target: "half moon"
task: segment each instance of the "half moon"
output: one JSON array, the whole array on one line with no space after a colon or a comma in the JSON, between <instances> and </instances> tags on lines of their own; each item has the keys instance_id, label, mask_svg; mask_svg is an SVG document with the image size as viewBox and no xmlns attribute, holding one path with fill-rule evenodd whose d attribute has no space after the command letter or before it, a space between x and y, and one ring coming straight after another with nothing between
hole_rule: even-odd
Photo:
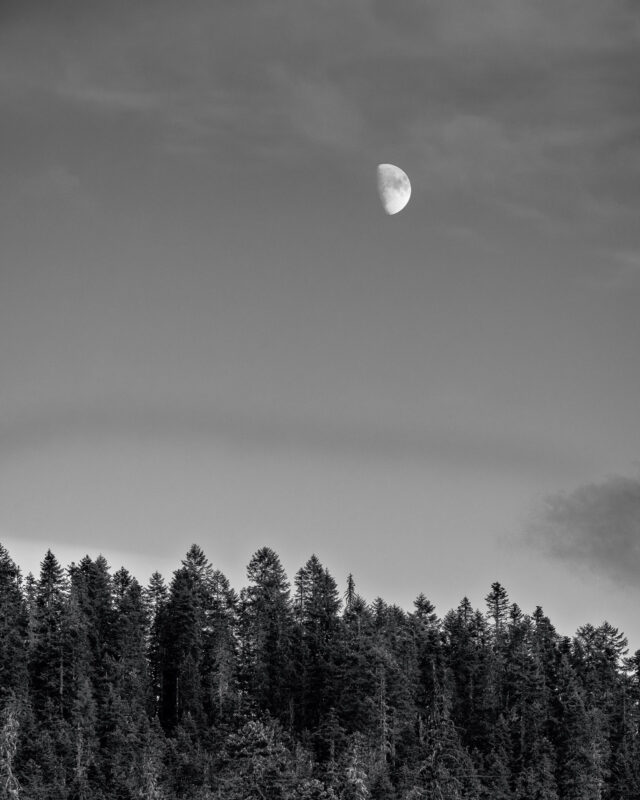
<instances>
[{"instance_id":1,"label":"half moon","mask_svg":"<svg viewBox=\"0 0 640 800\"><path fill-rule=\"evenodd\" d=\"M403 170L396 166L391 164L379 164L377 168L377 184L379 196L385 212L389 215L395 214L402 210L407 204L411 195L411 185L408 176Z\"/></svg>"}]
</instances>

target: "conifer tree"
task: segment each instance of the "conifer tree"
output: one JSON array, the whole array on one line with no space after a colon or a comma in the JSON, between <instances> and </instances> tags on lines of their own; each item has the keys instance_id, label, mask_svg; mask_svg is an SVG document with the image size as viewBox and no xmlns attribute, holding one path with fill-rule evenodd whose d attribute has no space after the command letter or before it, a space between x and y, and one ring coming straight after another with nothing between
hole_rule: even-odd
<instances>
[{"instance_id":1,"label":"conifer tree","mask_svg":"<svg viewBox=\"0 0 640 800\"><path fill-rule=\"evenodd\" d=\"M464 744L471 750L475 748L483 753L487 751L491 726L495 721L495 707L492 700L488 701L488 692L493 691L493 687L487 687L487 660L489 656L489 649L486 645L487 637L487 626L483 615L473 609L469 600L465 596L455 611L448 612L443 621L445 641L445 656L452 679L451 686L451 719L461 727ZM484 714L485 708L491 708L491 722Z\"/></svg>"},{"instance_id":2,"label":"conifer tree","mask_svg":"<svg viewBox=\"0 0 640 800\"><path fill-rule=\"evenodd\" d=\"M492 625L495 637L498 638L505 632L509 616L509 598L506 590L498 581L491 584L491 592L486 596L485 600L487 607L487 615Z\"/></svg>"},{"instance_id":3,"label":"conifer tree","mask_svg":"<svg viewBox=\"0 0 640 800\"><path fill-rule=\"evenodd\" d=\"M295 784L291 755L283 743L279 726L272 721L265 723L250 719L238 732L229 735L224 745L217 781L220 796L232 800L286 800Z\"/></svg>"},{"instance_id":4,"label":"conifer tree","mask_svg":"<svg viewBox=\"0 0 640 800\"><path fill-rule=\"evenodd\" d=\"M36 713L48 715L54 713L59 717L63 716L69 700L71 689L70 661L66 639L66 596L67 586L63 570L52 552L48 550L41 564L40 578L36 584L32 626L32 644L30 649L29 666L31 689L31 701Z\"/></svg>"},{"instance_id":5,"label":"conifer tree","mask_svg":"<svg viewBox=\"0 0 640 800\"><path fill-rule=\"evenodd\" d=\"M163 724L169 732L180 722L185 714L193 715L199 723L203 722L201 666L203 652L204 602L204 578L210 571L210 565L200 548L193 544L182 563L182 568L175 572L170 589L170 594L163 617L161 644L163 659L161 683L162 689L160 717Z\"/></svg>"},{"instance_id":6,"label":"conifer tree","mask_svg":"<svg viewBox=\"0 0 640 800\"><path fill-rule=\"evenodd\" d=\"M597 708L588 706L588 699L566 655L562 659L559 672L558 693L560 724L557 729L559 734L557 747L558 755L558 786L563 800L597 800L601 797L606 775L607 747L603 726L603 719Z\"/></svg>"},{"instance_id":7,"label":"conifer tree","mask_svg":"<svg viewBox=\"0 0 640 800\"><path fill-rule=\"evenodd\" d=\"M11 695L24 695L27 685L27 673L28 619L26 603L22 594L20 572L7 551L0 543L0 702Z\"/></svg>"},{"instance_id":8,"label":"conifer tree","mask_svg":"<svg viewBox=\"0 0 640 800\"><path fill-rule=\"evenodd\" d=\"M287 578L276 554L266 547L256 553L249 566L249 584L239 599L222 573L213 569L199 547L193 546L174 575L169 593L157 572L146 591L124 567L112 575L103 557L70 565L67 578L50 550L43 559L39 579L22 584L19 571L3 548L0 556L0 797L34 800L134 800L252 800L449 800L627 800L640 796L640 651L627 658L625 637L609 623L582 626L573 638L558 635L539 605L529 617L493 583L487 614L474 610L466 598L440 621L425 595L419 595L410 614L378 597L370 606L358 595L351 577L342 617L335 582L314 555L297 573L292 603Z\"/></svg>"},{"instance_id":9,"label":"conifer tree","mask_svg":"<svg viewBox=\"0 0 640 800\"><path fill-rule=\"evenodd\" d=\"M295 717L294 704L294 683L292 649L293 635L293 618L289 593L289 584L279 558L274 551L264 546L254 554L249 563L247 573L250 584L241 594L241 621L243 642L242 665L242 679L249 696L259 709L266 710L288 728L292 726Z\"/></svg>"},{"instance_id":10,"label":"conifer tree","mask_svg":"<svg viewBox=\"0 0 640 800\"><path fill-rule=\"evenodd\" d=\"M94 561L86 555L77 566L72 565L70 572L70 615L67 620L73 640L74 673L79 685L85 676L90 681L93 697L99 708L103 707L106 702L112 677L115 645L115 617L112 581L106 559L100 554Z\"/></svg>"},{"instance_id":11,"label":"conifer tree","mask_svg":"<svg viewBox=\"0 0 640 800\"><path fill-rule=\"evenodd\" d=\"M372 730L374 726L376 685L375 663L371 657L374 633L373 618L370 610L363 598L356 593L350 604L344 611L342 636L339 643L338 667L339 699L336 708L341 726L350 734L356 731Z\"/></svg>"},{"instance_id":12,"label":"conifer tree","mask_svg":"<svg viewBox=\"0 0 640 800\"><path fill-rule=\"evenodd\" d=\"M350 572L347 578L347 585L346 590L344 595L345 607L345 611L350 611L356 597L355 582L352 574Z\"/></svg>"},{"instance_id":13,"label":"conifer tree","mask_svg":"<svg viewBox=\"0 0 640 800\"><path fill-rule=\"evenodd\" d=\"M301 634L298 646L298 657L297 728L316 731L322 718L336 702L335 641L339 625L338 613L340 604L336 582L314 554L298 572L295 579L296 590L294 612Z\"/></svg>"},{"instance_id":14,"label":"conifer tree","mask_svg":"<svg viewBox=\"0 0 640 800\"><path fill-rule=\"evenodd\" d=\"M445 660L443 650L443 637L440 623L432 603L421 592L414 602L415 612L411 615L409 623L414 647L416 666L416 687L415 702L419 725L422 726L437 696L440 692L444 683Z\"/></svg>"},{"instance_id":15,"label":"conifer tree","mask_svg":"<svg viewBox=\"0 0 640 800\"><path fill-rule=\"evenodd\" d=\"M441 694L437 697L426 725L424 752L418 772L419 786L425 789L427 797L440 797L454 800L479 800L480 784L473 761L464 747L451 717L449 692L448 687L443 687Z\"/></svg>"},{"instance_id":16,"label":"conifer tree","mask_svg":"<svg viewBox=\"0 0 640 800\"><path fill-rule=\"evenodd\" d=\"M131 768L142 769L141 756L147 738L148 724L147 712L150 706L149 685L146 655L146 638L147 616L140 583L123 568L113 575L114 607L113 661L108 692L99 720L101 773L107 783L117 794L125 791L132 781Z\"/></svg>"},{"instance_id":17,"label":"conifer tree","mask_svg":"<svg viewBox=\"0 0 640 800\"><path fill-rule=\"evenodd\" d=\"M143 596L146 609L148 622L147 639L147 656L150 686L151 709L156 716L161 714L161 700L164 695L162 679L165 659L165 654L163 649L164 641L164 629L168 591L162 575L156 571L151 576L149 584L144 590Z\"/></svg>"}]
</instances>

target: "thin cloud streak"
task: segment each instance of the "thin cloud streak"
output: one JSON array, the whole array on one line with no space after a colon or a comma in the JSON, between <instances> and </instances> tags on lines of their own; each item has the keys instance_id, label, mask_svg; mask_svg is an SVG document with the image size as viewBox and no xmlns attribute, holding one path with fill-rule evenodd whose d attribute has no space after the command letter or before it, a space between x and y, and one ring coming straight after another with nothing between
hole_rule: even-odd
<instances>
[{"instance_id":1,"label":"thin cloud streak","mask_svg":"<svg viewBox=\"0 0 640 800\"><path fill-rule=\"evenodd\" d=\"M174 147L180 130L193 146L194 131L213 147L220 144L219 125L227 120L229 137L249 129L255 141L263 139L266 128L292 145L299 136L314 144L349 145L361 119L374 123L368 137L362 135L360 147L376 148L390 137L401 144L404 132L421 126L426 159L432 135L464 113L484 119L484 125L506 129L510 141L517 144L527 131L541 146L569 128L575 132L571 145L577 153L591 153L590 127L619 116L625 121L634 111L635 83L629 79L638 69L638 17L628 5L600 2L537 4L497 0L477 11L467 3L397 3L392 14L377 3L319 3L311 1L301 9L295 4L244 3L240 8L196 5L188 16L174 3L159 3L152 17L142 9L91 10L76 14L75 25L65 27L45 12L17 15L4 34L3 73L34 91L55 93L80 107L128 115L134 113L164 120ZM242 27L242 37L228 35L238 27L238 14L251 15L252 25ZM553 163L561 170L566 159L557 157ZM316 124L320 113L325 127Z\"/></svg>"},{"instance_id":2,"label":"thin cloud streak","mask_svg":"<svg viewBox=\"0 0 640 800\"><path fill-rule=\"evenodd\" d=\"M441 425L416 429L406 427L376 426L353 420L281 417L256 413L190 406L120 404L113 402L100 406L62 406L48 411L5 415L0 425L0 464L9 465L14 456L79 441L89 448L99 446L100 442L124 438L130 442L158 441L215 445L216 441L228 442L242 449L303 452L313 455L362 460L401 461L450 464L462 469L501 470L505 469L538 474L543 471L570 469L580 463L579 454L568 453L549 447L549 443L515 436L482 435L477 431L448 429Z\"/></svg>"}]
</instances>

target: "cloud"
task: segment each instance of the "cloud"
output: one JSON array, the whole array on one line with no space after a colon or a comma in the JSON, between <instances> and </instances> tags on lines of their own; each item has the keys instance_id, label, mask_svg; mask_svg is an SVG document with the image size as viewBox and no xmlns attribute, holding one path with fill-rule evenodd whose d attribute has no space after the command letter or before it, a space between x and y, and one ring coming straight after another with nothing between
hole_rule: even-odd
<instances>
[{"instance_id":1,"label":"cloud","mask_svg":"<svg viewBox=\"0 0 640 800\"><path fill-rule=\"evenodd\" d=\"M350 0L306 0L192 3L187 14L177 0L158 0L151 14L145 3L69 3L65 15L55 14L42 2L15 3L0 35L0 98L22 109L29 98L29 120L42 131L54 105L62 106L72 137L75 117L110 115L110 146L123 149L144 136L151 158L194 156L244 169L256 159L272 159L279 164L313 156L321 147L349 159L355 148L362 157L378 164L380 151L391 148L425 180L425 192L473 195L478 202L541 224L554 219L587 231L596 213L602 226L612 225L598 209L613 209L615 218L640 202L640 123L635 76L640 68L640 16L632 3L609 0L489 0L479 5L462 0ZM622 247L636 247L628 233Z\"/></svg>"},{"instance_id":2,"label":"cloud","mask_svg":"<svg viewBox=\"0 0 640 800\"><path fill-rule=\"evenodd\" d=\"M280 91L286 94L285 107L289 109L287 116L293 128L305 139L323 146L332 146L344 149L355 149L362 143L363 122L357 106L336 83L325 79L307 79L294 76L287 71L279 69L274 71L274 79L279 85Z\"/></svg>"},{"instance_id":3,"label":"cloud","mask_svg":"<svg viewBox=\"0 0 640 800\"><path fill-rule=\"evenodd\" d=\"M615 475L601 482L582 486L571 492L562 492L546 496L533 514L527 529L530 542L551 556L573 567L579 567L606 577L621 586L637 587L640 573L640 477L633 478Z\"/></svg>"},{"instance_id":4,"label":"cloud","mask_svg":"<svg viewBox=\"0 0 640 800\"><path fill-rule=\"evenodd\" d=\"M186 446L207 444L215 448L221 441L243 450L278 453L295 452L314 456L361 461L400 462L426 465L438 463L466 470L500 471L505 470L534 474L575 466L576 457L549 443L514 433L484 433L471 429L435 424L429 426L401 425L376 425L352 418L324 418L317 415L271 414L254 408L236 409L200 405L195 403L128 402L115 400L83 405L71 403L4 415L0 422L0 466L10 464L11 458L50 447L65 447L77 443L94 448L106 442L124 440L140 444L163 442Z\"/></svg>"}]
</instances>

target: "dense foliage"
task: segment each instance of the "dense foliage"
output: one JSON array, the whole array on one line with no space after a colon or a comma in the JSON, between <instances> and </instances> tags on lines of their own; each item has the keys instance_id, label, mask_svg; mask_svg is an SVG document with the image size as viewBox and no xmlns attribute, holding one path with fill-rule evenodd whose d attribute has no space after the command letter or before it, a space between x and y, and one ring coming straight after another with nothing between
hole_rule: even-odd
<instances>
[{"instance_id":1,"label":"dense foliage","mask_svg":"<svg viewBox=\"0 0 640 800\"><path fill-rule=\"evenodd\" d=\"M248 566L248 586L237 594L194 544L167 587L157 572L145 589L123 568L112 574L104 558L86 558L64 571L50 550L42 562L39 578L23 578L5 549L0 546L0 797L36 800L146 799L291 800L455 800L623 800L640 797L640 651L628 659L624 636L608 623L582 626L573 639L559 635L539 606L530 616L522 612L499 583L493 583L482 612L465 600L439 620L430 601L420 594L411 613L378 599L368 604L358 594L350 576L344 596L315 555L298 571L291 588L277 554L265 547L256 552Z\"/></svg>"}]
</instances>

